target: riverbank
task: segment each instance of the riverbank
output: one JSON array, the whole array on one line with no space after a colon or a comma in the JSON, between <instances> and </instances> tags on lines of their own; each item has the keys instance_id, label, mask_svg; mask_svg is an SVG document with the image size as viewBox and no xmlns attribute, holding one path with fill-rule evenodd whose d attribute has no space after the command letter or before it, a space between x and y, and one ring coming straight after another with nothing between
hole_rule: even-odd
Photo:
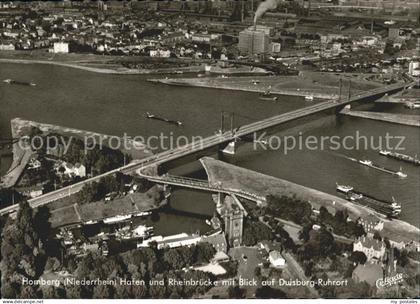
<instances>
[{"instance_id":1,"label":"riverbank","mask_svg":"<svg viewBox=\"0 0 420 304\"><path fill-rule=\"evenodd\" d=\"M205 157L200 160L205 169L210 183L216 185L220 185L226 188L231 188L240 189L262 196L272 195L279 196L283 195L310 202L313 208L319 209L322 206L326 208L333 213L339 210L346 210L352 220L366 217L373 214L384 222L384 228L381 232L382 236L396 242L406 242L408 243L413 241L420 242L420 229L406 222L399 220L390 220L385 218L378 213L364 207L349 202L342 198L284 180L239 167L207 157Z\"/></svg>"},{"instance_id":2,"label":"riverbank","mask_svg":"<svg viewBox=\"0 0 420 304\"><path fill-rule=\"evenodd\" d=\"M149 79L150 82L163 83L161 84L185 86L211 88L261 93L269 91L273 94L297 96L311 96L315 98L328 99L338 99L340 92L340 79L337 75L328 73L306 72L296 76L254 76L232 77L228 76L215 78L208 77L204 78L181 78ZM344 97L348 95L348 84L351 80L351 93L353 94L378 87L381 85L375 82L365 80L359 77L348 76L343 76L341 92L341 96Z\"/></svg>"},{"instance_id":3,"label":"riverbank","mask_svg":"<svg viewBox=\"0 0 420 304\"><path fill-rule=\"evenodd\" d=\"M340 113L341 114L354 117L361 118L370 119L385 122L403 125L415 127L420 127L420 116L418 115L399 114L391 113L374 112L364 111L357 111L344 108Z\"/></svg>"},{"instance_id":4,"label":"riverbank","mask_svg":"<svg viewBox=\"0 0 420 304\"><path fill-rule=\"evenodd\" d=\"M92 72L104 74L120 74L125 75L148 74L152 74L152 71L148 70L139 70L129 69L119 66L114 66L103 64L96 63L96 66L88 66L87 63L72 63L53 61L37 60L15 59L8 59L0 58L0 63L30 64L37 64L54 65L82 70Z\"/></svg>"},{"instance_id":5,"label":"riverbank","mask_svg":"<svg viewBox=\"0 0 420 304\"><path fill-rule=\"evenodd\" d=\"M56 125L43 123L27 120L20 118L16 118L12 120L12 125L23 127L27 129L34 127L40 129L44 134L55 133L70 138L74 138L82 140L85 143L90 143L91 139L97 144L101 146L106 146L111 148L116 142L121 143L119 150L123 153L128 155L133 159L141 159L149 157L153 155L153 152L143 142L132 140L134 139L110 135L89 131L72 128Z\"/></svg>"},{"instance_id":6,"label":"riverbank","mask_svg":"<svg viewBox=\"0 0 420 304\"><path fill-rule=\"evenodd\" d=\"M198 60L187 58L156 58L144 56L119 56L88 54L77 54L73 53L65 54L53 54L46 52L0 51L0 63L31 64L36 64L53 65L77 69L102 74L132 75L165 74L204 73L206 70L206 65L209 65L210 73L219 74L249 74L264 75L269 74L265 69L238 65L233 66L223 67L213 64L208 60Z\"/></svg>"},{"instance_id":7,"label":"riverbank","mask_svg":"<svg viewBox=\"0 0 420 304\"><path fill-rule=\"evenodd\" d=\"M28 145L19 139L26 134L25 129L27 124L23 121L17 120L11 120L11 131L12 139L14 142L12 146L12 161L11 165L9 169L4 176L1 177L0 184L0 188L11 188L16 184L26 167L33 154L33 152L30 147L26 146Z\"/></svg>"}]
</instances>

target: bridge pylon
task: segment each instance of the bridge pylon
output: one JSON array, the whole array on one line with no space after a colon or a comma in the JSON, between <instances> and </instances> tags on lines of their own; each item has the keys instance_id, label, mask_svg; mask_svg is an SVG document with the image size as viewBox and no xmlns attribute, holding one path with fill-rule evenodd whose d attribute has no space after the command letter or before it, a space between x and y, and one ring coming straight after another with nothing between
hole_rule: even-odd
<instances>
[{"instance_id":1,"label":"bridge pylon","mask_svg":"<svg viewBox=\"0 0 420 304\"><path fill-rule=\"evenodd\" d=\"M234 155L236 152L236 148L237 144L236 140L229 142L228 145L221 151L225 154Z\"/></svg>"}]
</instances>

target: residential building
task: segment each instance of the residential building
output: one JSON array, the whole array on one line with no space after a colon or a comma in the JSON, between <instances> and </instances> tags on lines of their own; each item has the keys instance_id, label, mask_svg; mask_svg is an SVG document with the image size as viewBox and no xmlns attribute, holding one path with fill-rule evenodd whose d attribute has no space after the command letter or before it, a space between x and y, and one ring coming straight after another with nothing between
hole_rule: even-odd
<instances>
[{"instance_id":1,"label":"residential building","mask_svg":"<svg viewBox=\"0 0 420 304\"><path fill-rule=\"evenodd\" d=\"M0 51L13 51L15 50L15 46L11 43L0 43Z\"/></svg>"},{"instance_id":2,"label":"residential building","mask_svg":"<svg viewBox=\"0 0 420 304\"><path fill-rule=\"evenodd\" d=\"M38 159L34 158L31 158L28 163L28 169L37 169L41 167L41 163Z\"/></svg>"},{"instance_id":3,"label":"residential building","mask_svg":"<svg viewBox=\"0 0 420 304\"><path fill-rule=\"evenodd\" d=\"M62 168L64 168L64 172L63 173L71 177L82 177L80 178L86 177L86 167L83 165L79 163L77 163L74 165L70 163L66 162L63 162L61 165Z\"/></svg>"},{"instance_id":4,"label":"residential building","mask_svg":"<svg viewBox=\"0 0 420 304\"><path fill-rule=\"evenodd\" d=\"M226 253L228 248L227 249L227 244L226 239L223 233L219 232L218 233L210 235L211 236L203 236L202 240L200 241L210 243L216 250L218 252L222 252Z\"/></svg>"},{"instance_id":5,"label":"residential building","mask_svg":"<svg viewBox=\"0 0 420 304\"><path fill-rule=\"evenodd\" d=\"M281 43L276 42L272 42L271 45L271 53L279 53L281 50Z\"/></svg>"},{"instance_id":6,"label":"residential building","mask_svg":"<svg viewBox=\"0 0 420 304\"><path fill-rule=\"evenodd\" d=\"M169 58L171 53L170 50L164 50L159 49L155 50L150 50L149 54L151 58L152 57L167 58Z\"/></svg>"},{"instance_id":7,"label":"residential building","mask_svg":"<svg viewBox=\"0 0 420 304\"><path fill-rule=\"evenodd\" d=\"M282 256L279 251L275 250L274 250L269 253L269 260L272 266L276 268L282 268L286 266L286 262L284 258Z\"/></svg>"},{"instance_id":8,"label":"residential building","mask_svg":"<svg viewBox=\"0 0 420 304\"><path fill-rule=\"evenodd\" d=\"M420 62L416 61L411 61L409 64L409 74L412 76L420 76Z\"/></svg>"},{"instance_id":9,"label":"residential building","mask_svg":"<svg viewBox=\"0 0 420 304\"><path fill-rule=\"evenodd\" d=\"M368 237L363 236L354 242L353 247L353 251L359 251L363 252L366 256L367 257L367 261L373 263L379 263L383 258L385 254L386 248L384 242Z\"/></svg>"},{"instance_id":10,"label":"residential building","mask_svg":"<svg viewBox=\"0 0 420 304\"><path fill-rule=\"evenodd\" d=\"M378 218L378 217L371 214L366 217L362 218L360 218L358 222L362 225L365 231L368 235L373 235L375 231L379 231L378 232L382 231L384 226L384 222Z\"/></svg>"},{"instance_id":11,"label":"residential building","mask_svg":"<svg viewBox=\"0 0 420 304\"><path fill-rule=\"evenodd\" d=\"M66 42L55 42L53 46L53 52L56 53L69 53L69 44Z\"/></svg>"}]
</instances>

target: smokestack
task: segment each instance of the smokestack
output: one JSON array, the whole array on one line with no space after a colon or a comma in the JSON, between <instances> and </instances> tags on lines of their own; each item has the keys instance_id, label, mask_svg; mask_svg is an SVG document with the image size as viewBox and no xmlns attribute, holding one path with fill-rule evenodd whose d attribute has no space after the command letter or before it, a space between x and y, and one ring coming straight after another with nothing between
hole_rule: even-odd
<instances>
[{"instance_id":1,"label":"smokestack","mask_svg":"<svg viewBox=\"0 0 420 304\"><path fill-rule=\"evenodd\" d=\"M256 21L257 21L255 17L255 16L254 14L253 28L254 32L256 29Z\"/></svg>"},{"instance_id":2,"label":"smokestack","mask_svg":"<svg viewBox=\"0 0 420 304\"><path fill-rule=\"evenodd\" d=\"M266 11L276 9L279 3L285 0L266 0L262 2L261 2L258 7L255 13L254 18L254 26L255 26L258 19L258 18L262 17L262 16Z\"/></svg>"}]
</instances>

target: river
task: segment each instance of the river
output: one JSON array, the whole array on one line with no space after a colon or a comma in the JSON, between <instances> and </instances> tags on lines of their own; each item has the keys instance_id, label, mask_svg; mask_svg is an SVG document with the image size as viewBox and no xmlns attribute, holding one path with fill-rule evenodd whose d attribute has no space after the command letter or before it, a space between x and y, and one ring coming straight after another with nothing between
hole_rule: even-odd
<instances>
[{"instance_id":1,"label":"river","mask_svg":"<svg viewBox=\"0 0 420 304\"><path fill-rule=\"evenodd\" d=\"M49 65L29 64L10 64L0 63L0 81L7 78L36 82L36 87L0 84L0 137L10 137L10 119L15 117L89 130L120 136L124 134L147 137L161 133L176 137L182 135L189 137L210 135L220 128L220 116L222 111L235 113L235 125L237 126L303 107L308 104L302 97L281 96L277 102L259 100L255 93L199 88L176 87L150 83L145 80L154 76L136 75L108 75ZM341 149L337 151L323 150L295 150L286 154L279 150L266 151L261 147L254 149L252 143L239 146L238 154L225 160L244 167L334 194L336 182L353 185L357 189L377 197L390 200L393 195L403 206L402 219L419 226L420 222L420 168L381 156L374 150L349 150ZM330 116L304 125L294 131L304 131L305 136L338 136L355 135L358 130L361 135L377 138L388 133L394 136L405 136L404 146L406 155L420 155L419 139L420 129L416 128L354 118ZM176 209L202 214L211 215L215 209L210 195L193 191L181 190L175 192L171 199L171 206ZM164 234L183 231L190 232L207 229L204 220L187 215L161 214L156 232ZM408 175L405 180L361 166L345 157L367 158L386 167L397 169L401 166ZM146 111L183 122L181 127L145 118ZM420 112L405 109L400 105L388 106L375 106L376 110L414 114ZM5 173L10 160L3 158L0 172ZM195 176L203 176L202 172L194 172Z\"/></svg>"}]
</instances>

